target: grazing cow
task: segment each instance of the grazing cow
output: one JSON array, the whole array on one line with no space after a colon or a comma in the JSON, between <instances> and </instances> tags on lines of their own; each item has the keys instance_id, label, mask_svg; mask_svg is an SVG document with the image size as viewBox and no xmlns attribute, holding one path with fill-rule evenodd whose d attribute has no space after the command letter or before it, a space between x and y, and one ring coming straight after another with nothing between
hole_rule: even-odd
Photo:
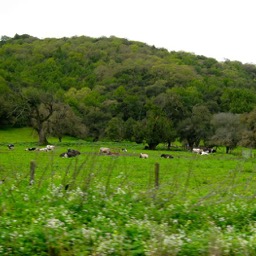
<instances>
[{"instance_id":1,"label":"grazing cow","mask_svg":"<svg viewBox=\"0 0 256 256\"><path fill-rule=\"evenodd\" d=\"M140 158L146 159L150 156L149 155L144 153L145 154L141 153L140 154Z\"/></svg>"},{"instance_id":2,"label":"grazing cow","mask_svg":"<svg viewBox=\"0 0 256 256\"><path fill-rule=\"evenodd\" d=\"M51 150L55 149L55 146L54 145L48 145L45 147L49 150Z\"/></svg>"},{"instance_id":3,"label":"grazing cow","mask_svg":"<svg viewBox=\"0 0 256 256\"><path fill-rule=\"evenodd\" d=\"M27 151L34 151L38 149L34 147L25 149Z\"/></svg>"},{"instance_id":4,"label":"grazing cow","mask_svg":"<svg viewBox=\"0 0 256 256\"><path fill-rule=\"evenodd\" d=\"M100 149L100 153L107 154L111 153L110 152L110 148L102 147Z\"/></svg>"},{"instance_id":5,"label":"grazing cow","mask_svg":"<svg viewBox=\"0 0 256 256\"><path fill-rule=\"evenodd\" d=\"M164 158L173 158L173 156L169 154L161 154L161 157Z\"/></svg>"},{"instance_id":6,"label":"grazing cow","mask_svg":"<svg viewBox=\"0 0 256 256\"><path fill-rule=\"evenodd\" d=\"M14 145L12 144L10 144L6 146L10 149L8 150L10 150L14 149Z\"/></svg>"}]
</instances>

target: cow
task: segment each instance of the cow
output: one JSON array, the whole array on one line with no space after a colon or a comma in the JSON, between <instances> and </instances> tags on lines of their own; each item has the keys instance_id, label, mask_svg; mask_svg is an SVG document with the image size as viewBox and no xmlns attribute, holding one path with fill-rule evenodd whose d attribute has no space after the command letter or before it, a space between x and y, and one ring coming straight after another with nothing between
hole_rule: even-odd
<instances>
[{"instance_id":1,"label":"cow","mask_svg":"<svg viewBox=\"0 0 256 256\"><path fill-rule=\"evenodd\" d=\"M48 145L45 147L49 150L51 150L55 149L55 146L54 145Z\"/></svg>"},{"instance_id":2,"label":"cow","mask_svg":"<svg viewBox=\"0 0 256 256\"><path fill-rule=\"evenodd\" d=\"M69 157L67 153L67 152L63 153L62 154L61 152L60 157L64 158L68 158Z\"/></svg>"},{"instance_id":3,"label":"cow","mask_svg":"<svg viewBox=\"0 0 256 256\"><path fill-rule=\"evenodd\" d=\"M216 153L216 149L212 148L204 148L204 150L202 151L209 153Z\"/></svg>"},{"instance_id":4,"label":"cow","mask_svg":"<svg viewBox=\"0 0 256 256\"><path fill-rule=\"evenodd\" d=\"M111 153L110 152L110 148L102 147L100 149L100 153L107 154Z\"/></svg>"},{"instance_id":5,"label":"cow","mask_svg":"<svg viewBox=\"0 0 256 256\"><path fill-rule=\"evenodd\" d=\"M35 150L43 152L48 152L49 151L48 148L44 147L46 148L38 148Z\"/></svg>"},{"instance_id":6,"label":"cow","mask_svg":"<svg viewBox=\"0 0 256 256\"><path fill-rule=\"evenodd\" d=\"M7 146L9 150L15 149L14 148L14 144L8 144Z\"/></svg>"},{"instance_id":7,"label":"cow","mask_svg":"<svg viewBox=\"0 0 256 256\"><path fill-rule=\"evenodd\" d=\"M67 158L74 157L81 154L79 151L72 149L68 149L68 151L64 153L60 154L60 157Z\"/></svg>"},{"instance_id":8,"label":"cow","mask_svg":"<svg viewBox=\"0 0 256 256\"><path fill-rule=\"evenodd\" d=\"M193 148L192 151L194 153L201 154L203 150L199 148Z\"/></svg>"},{"instance_id":9,"label":"cow","mask_svg":"<svg viewBox=\"0 0 256 256\"><path fill-rule=\"evenodd\" d=\"M72 149L68 149L67 153L69 154L67 155L76 156L82 154L77 150Z\"/></svg>"},{"instance_id":10,"label":"cow","mask_svg":"<svg viewBox=\"0 0 256 256\"><path fill-rule=\"evenodd\" d=\"M168 154L161 154L161 157L164 158L174 158L172 155Z\"/></svg>"},{"instance_id":11,"label":"cow","mask_svg":"<svg viewBox=\"0 0 256 256\"><path fill-rule=\"evenodd\" d=\"M202 147L204 148L199 148L194 150L199 150L198 154L201 154L206 155L206 152L208 154L212 153L216 153L216 149L209 147Z\"/></svg>"},{"instance_id":12,"label":"cow","mask_svg":"<svg viewBox=\"0 0 256 256\"><path fill-rule=\"evenodd\" d=\"M35 147L31 147L33 148L27 148L24 150L29 151L34 151L38 149Z\"/></svg>"},{"instance_id":13,"label":"cow","mask_svg":"<svg viewBox=\"0 0 256 256\"><path fill-rule=\"evenodd\" d=\"M144 153L145 154L142 153L141 152L139 157L145 159L146 159L150 156L149 155Z\"/></svg>"}]
</instances>

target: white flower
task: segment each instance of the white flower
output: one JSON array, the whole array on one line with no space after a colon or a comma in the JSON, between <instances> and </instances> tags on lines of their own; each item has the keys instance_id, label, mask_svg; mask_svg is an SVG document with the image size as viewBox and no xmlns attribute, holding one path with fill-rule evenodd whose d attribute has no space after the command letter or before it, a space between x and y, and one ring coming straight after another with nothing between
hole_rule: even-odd
<instances>
[{"instance_id":1,"label":"white flower","mask_svg":"<svg viewBox=\"0 0 256 256\"><path fill-rule=\"evenodd\" d=\"M46 227L54 229L61 227L65 226L64 225L64 223L60 221L61 220L54 218L50 218L52 219L48 219L46 224L45 225Z\"/></svg>"},{"instance_id":2,"label":"white flower","mask_svg":"<svg viewBox=\"0 0 256 256\"><path fill-rule=\"evenodd\" d=\"M25 202L26 201L29 201L29 197L26 193L23 198Z\"/></svg>"},{"instance_id":3,"label":"white flower","mask_svg":"<svg viewBox=\"0 0 256 256\"><path fill-rule=\"evenodd\" d=\"M117 194L124 194L122 195L126 194L124 190L122 190L119 186L117 189Z\"/></svg>"}]
</instances>

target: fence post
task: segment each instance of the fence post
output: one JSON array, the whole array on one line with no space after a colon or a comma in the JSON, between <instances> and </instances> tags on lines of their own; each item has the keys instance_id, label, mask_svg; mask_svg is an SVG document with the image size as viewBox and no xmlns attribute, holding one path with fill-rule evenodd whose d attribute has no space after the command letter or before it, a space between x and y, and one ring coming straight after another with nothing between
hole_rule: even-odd
<instances>
[{"instance_id":1,"label":"fence post","mask_svg":"<svg viewBox=\"0 0 256 256\"><path fill-rule=\"evenodd\" d=\"M155 163L155 188L158 189L159 187L159 163Z\"/></svg>"},{"instance_id":2,"label":"fence post","mask_svg":"<svg viewBox=\"0 0 256 256\"><path fill-rule=\"evenodd\" d=\"M29 185L33 185L34 181L34 177L35 173L36 164L34 160L33 159L30 163L30 180Z\"/></svg>"}]
</instances>

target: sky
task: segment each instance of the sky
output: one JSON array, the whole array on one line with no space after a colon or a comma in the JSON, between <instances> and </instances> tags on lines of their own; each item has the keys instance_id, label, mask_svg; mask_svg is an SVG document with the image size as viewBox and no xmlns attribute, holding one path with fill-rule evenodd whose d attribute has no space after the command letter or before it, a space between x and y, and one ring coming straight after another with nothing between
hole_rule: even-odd
<instances>
[{"instance_id":1,"label":"sky","mask_svg":"<svg viewBox=\"0 0 256 256\"><path fill-rule=\"evenodd\" d=\"M85 36L97 38L103 36L108 37L113 36L141 42L171 51L183 51L214 58L219 61L231 60L246 63L256 64L256 36L255 31L256 19L255 10L256 0L251 0L0 0L0 36L14 37L15 34L27 34L41 39L48 38L56 38L78 36Z\"/></svg>"}]
</instances>

